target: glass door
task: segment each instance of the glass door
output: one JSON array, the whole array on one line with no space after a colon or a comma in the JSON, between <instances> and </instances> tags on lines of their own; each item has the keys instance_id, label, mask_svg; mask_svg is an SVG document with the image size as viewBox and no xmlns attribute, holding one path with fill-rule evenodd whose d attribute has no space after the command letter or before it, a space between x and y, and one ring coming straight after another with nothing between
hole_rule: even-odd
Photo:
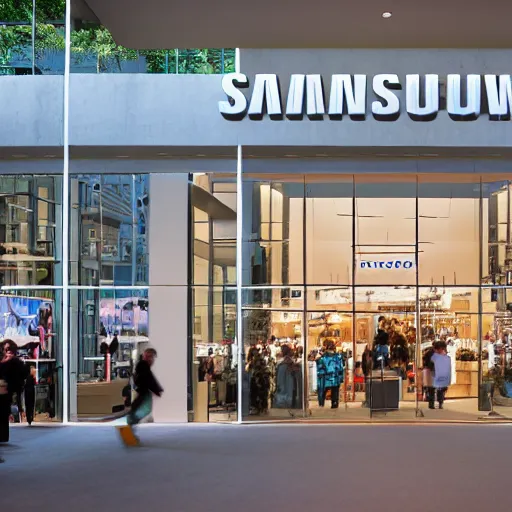
<instances>
[{"instance_id":1,"label":"glass door","mask_svg":"<svg viewBox=\"0 0 512 512\"><path fill-rule=\"evenodd\" d=\"M357 288L355 294L355 335L357 351L360 355L365 384L364 391L360 398L364 407L368 408L371 417L387 416L390 412L395 416L409 419L416 412L418 363L417 346L416 287L398 287Z\"/></svg>"}]
</instances>

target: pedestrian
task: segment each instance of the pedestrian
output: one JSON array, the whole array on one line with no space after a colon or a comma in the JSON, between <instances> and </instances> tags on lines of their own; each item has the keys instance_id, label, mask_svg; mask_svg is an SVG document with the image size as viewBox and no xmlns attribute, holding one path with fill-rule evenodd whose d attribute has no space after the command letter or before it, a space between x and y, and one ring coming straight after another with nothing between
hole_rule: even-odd
<instances>
[{"instance_id":1,"label":"pedestrian","mask_svg":"<svg viewBox=\"0 0 512 512\"><path fill-rule=\"evenodd\" d=\"M7 443L9 440L9 418L11 414L11 409L14 393L18 398L18 403L20 398L26 376L26 368L22 361L17 357L17 345L12 340L8 339L1 344L0 367L0 443Z\"/></svg>"},{"instance_id":2,"label":"pedestrian","mask_svg":"<svg viewBox=\"0 0 512 512\"><path fill-rule=\"evenodd\" d=\"M443 405L446 392L451 382L451 359L447 354L447 346L445 341L439 341L434 344L434 353L431 358L431 363L434 376L433 382L434 390L430 395L429 404L429 408L434 410L436 395L439 405L439 409L443 409Z\"/></svg>"},{"instance_id":3,"label":"pedestrian","mask_svg":"<svg viewBox=\"0 0 512 512\"><path fill-rule=\"evenodd\" d=\"M133 431L133 426L141 422L141 420L151 415L152 411L152 395L161 396L163 390L154 375L151 369L157 356L156 350L148 347L144 352L135 369L134 381L134 385L137 396L132 402L131 409L127 416L127 427L121 427L119 430L122 438L125 444L138 444L138 440Z\"/></svg>"}]
</instances>

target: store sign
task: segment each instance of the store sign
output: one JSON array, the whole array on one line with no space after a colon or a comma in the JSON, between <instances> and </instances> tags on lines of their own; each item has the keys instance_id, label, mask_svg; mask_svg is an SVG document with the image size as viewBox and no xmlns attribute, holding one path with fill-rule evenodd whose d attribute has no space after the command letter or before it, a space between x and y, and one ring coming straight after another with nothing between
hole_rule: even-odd
<instances>
[{"instance_id":1,"label":"store sign","mask_svg":"<svg viewBox=\"0 0 512 512\"><path fill-rule=\"evenodd\" d=\"M249 87L249 78L240 72L224 75L221 85L228 100L219 102L219 111L227 120L241 120L247 115L254 120L261 120L266 113L270 119L279 120L286 118L293 120L302 120L304 115L313 120L322 120L327 115L330 120L341 120L345 116L360 120L365 119L369 110L375 119L383 121L397 120L401 112L400 100L395 91L400 90L405 86L405 109L409 117L416 121L430 121L435 119L440 109L441 81L438 74L428 74L423 76L412 74L406 76L405 84L401 83L397 74L379 74L374 76L368 85L367 75L334 74L330 78L330 94L327 103L325 98L324 79L320 74L292 74L285 104L278 76L274 74L256 74L250 100L241 91ZM511 75L486 75L472 74L462 77L458 74L451 74L446 77L446 109L451 119L458 121L474 121L481 115L482 86L484 86L489 119L495 121L509 120L512 107L512 94ZM367 91L370 86L376 99L368 106Z\"/></svg>"},{"instance_id":2,"label":"store sign","mask_svg":"<svg viewBox=\"0 0 512 512\"><path fill-rule=\"evenodd\" d=\"M410 269L414 267L414 262L410 260L393 260L389 261L360 261L360 269L390 269L388 270L397 269Z\"/></svg>"}]
</instances>

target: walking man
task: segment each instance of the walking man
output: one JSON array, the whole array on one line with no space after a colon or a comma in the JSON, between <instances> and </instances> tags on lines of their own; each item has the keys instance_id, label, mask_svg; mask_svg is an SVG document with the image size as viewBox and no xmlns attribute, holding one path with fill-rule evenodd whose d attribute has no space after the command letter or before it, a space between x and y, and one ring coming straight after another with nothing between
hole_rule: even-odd
<instances>
[{"instance_id":1,"label":"walking man","mask_svg":"<svg viewBox=\"0 0 512 512\"><path fill-rule=\"evenodd\" d=\"M148 347L144 352L135 369L134 380L134 385L137 396L132 402L131 409L127 417L127 426L119 428L120 433L123 440L127 445L137 445L139 442L133 431L133 426L139 423L152 413L153 394L160 397L163 390L154 375L151 369L157 356L156 350Z\"/></svg>"}]
</instances>

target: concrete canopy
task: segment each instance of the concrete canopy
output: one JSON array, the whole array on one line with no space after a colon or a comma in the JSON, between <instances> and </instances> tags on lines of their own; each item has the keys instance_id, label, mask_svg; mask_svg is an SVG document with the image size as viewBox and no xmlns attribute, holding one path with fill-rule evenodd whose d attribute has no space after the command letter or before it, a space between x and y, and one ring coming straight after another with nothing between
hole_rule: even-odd
<instances>
[{"instance_id":1,"label":"concrete canopy","mask_svg":"<svg viewBox=\"0 0 512 512\"><path fill-rule=\"evenodd\" d=\"M84 18L98 20L110 30L118 44L135 49L199 48L392 48L507 48L512 46L512 34L509 21L512 17L512 2L500 0L367 0L356 2L351 0L153 0L70 0L76 9L75 18L85 14L84 2L91 12ZM385 20L381 14L387 10L393 14Z\"/></svg>"}]
</instances>

